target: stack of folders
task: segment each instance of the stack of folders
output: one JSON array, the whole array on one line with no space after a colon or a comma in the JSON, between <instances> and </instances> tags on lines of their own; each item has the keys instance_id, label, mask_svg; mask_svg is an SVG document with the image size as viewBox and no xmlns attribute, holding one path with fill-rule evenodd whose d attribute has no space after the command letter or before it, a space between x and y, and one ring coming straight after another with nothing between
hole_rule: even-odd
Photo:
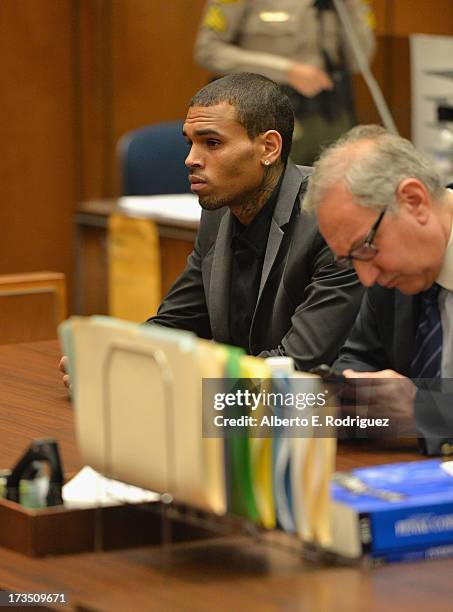
<instances>
[{"instance_id":1,"label":"stack of folders","mask_svg":"<svg viewBox=\"0 0 453 612\"><path fill-rule=\"evenodd\" d=\"M280 369L278 363L248 356L240 349L198 339L191 333L154 326L139 325L106 317L73 317L60 326L60 337L63 349L69 360L75 407L76 434L83 461L104 475L150 490L170 494L173 500L218 515L231 514L243 517L267 529L280 528L318 546L329 547L331 543L330 481L334 468L336 444L335 438L313 437L306 426L302 437L280 428L277 436L256 438L250 429L250 435L203 436L202 379L216 379L220 392L227 379L250 379L261 381L262 389L291 393L295 380L302 375ZM312 389L325 387L317 376L306 374L311 379ZM257 419L265 406L257 406L253 414ZM272 413L278 414L279 406L275 405Z\"/></svg>"}]
</instances>

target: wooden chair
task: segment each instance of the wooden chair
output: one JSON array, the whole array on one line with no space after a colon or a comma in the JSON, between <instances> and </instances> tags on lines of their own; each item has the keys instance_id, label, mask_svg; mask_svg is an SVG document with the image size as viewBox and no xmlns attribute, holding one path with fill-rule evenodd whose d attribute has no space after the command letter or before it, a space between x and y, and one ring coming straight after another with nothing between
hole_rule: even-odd
<instances>
[{"instance_id":1,"label":"wooden chair","mask_svg":"<svg viewBox=\"0 0 453 612\"><path fill-rule=\"evenodd\" d=\"M57 337L57 326L67 315L65 275L61 273L51 272L33 272L7 275L0 275L0 344L34 341L53 339Z\"/></svg>"}]
</instances>

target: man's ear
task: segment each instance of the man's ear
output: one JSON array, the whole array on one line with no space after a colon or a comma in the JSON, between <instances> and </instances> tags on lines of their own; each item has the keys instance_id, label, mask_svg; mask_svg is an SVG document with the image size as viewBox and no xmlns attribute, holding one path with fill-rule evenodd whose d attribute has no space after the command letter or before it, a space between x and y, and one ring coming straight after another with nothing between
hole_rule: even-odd
<instances>
[{"instance_id":1,"label":"man's ear","mask_svg":"<svg viewBox=\"0 0 453 612\"><path fill-rule=\"evenodd\" d=\"M261 135L262 139L263 148L264 148L261 161L264 165L269 166L280 160L281 156L282 146L282 138L279 132L275 130L269 130Z\"/></svg>"},{"instance_id":2,"label":"man's ear","mask_svg":"<svg viewBox=\"0 0 453 612\"><path fill-rule=\"evenodd\" d=\"M396 194L400 209L404 209L423 225L427 222L431 213L432 203L428 192L424 184L416 178L408 178L401 181L396 190Z\"/></svg>"}]
</instances>

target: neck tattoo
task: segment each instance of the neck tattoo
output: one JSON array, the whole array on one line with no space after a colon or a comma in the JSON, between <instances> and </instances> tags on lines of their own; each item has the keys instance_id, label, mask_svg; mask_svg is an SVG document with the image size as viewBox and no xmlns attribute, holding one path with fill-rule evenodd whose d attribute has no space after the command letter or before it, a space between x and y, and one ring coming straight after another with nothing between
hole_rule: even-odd
<instances>
[{"instance_id":1,"label":"neck tattoo","mask_svg":"<svg viewBox=\"0 0 453 612\"><path fill-rule=\"evenodd\" d=\"M261 186L257 191L247 197L245 203L236 205L231 207L231 211L242 225L249 225L264 206L269 199L279 180L283 170L282 166L273 166L267 169L266 169Z\"/></svg>"}]
</instances>

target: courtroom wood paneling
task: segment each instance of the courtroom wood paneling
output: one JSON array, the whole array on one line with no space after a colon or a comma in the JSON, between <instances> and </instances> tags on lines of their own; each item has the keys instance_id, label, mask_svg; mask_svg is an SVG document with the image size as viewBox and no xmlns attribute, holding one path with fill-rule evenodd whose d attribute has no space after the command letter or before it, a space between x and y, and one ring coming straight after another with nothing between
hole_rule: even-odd
<instances>
[{"instance_id":1,"label":"courtroom wood paneling","mask_svg":"<svg viewBox=\"0 0 453 612\"><path fill-rule=\"evenodd\" d=\"M453 4L451 0L394 0L391 2L392 18L392 34L395 36L406 36L412 33L435 34L453 35Z\"/></svg>"},{"instance_id":2,"label":"courtroom wood paneling","mask_svg":"<svg viewBox=\"0 0 453 612\"><path fill-rule=\"evenodd\" d=\"M171 2L163 2L144 0L117 0L113 5L112 23L113 105L113 138L115 142L126 132L142 125L185 117L188 102L193 94L208 80L207 74L195 65L193 58L194 41L205 0L179 0ZM115 173L114 193L119 191L118 173Z\"/></svg>"},{"instance_id":3,"label":"courtroom wood paneling","mask_svg":"<svg viewBox=\"0 0 453 612\"><path fill-rule=\"evenodd\" d=\"M384 38L384 44L388 45L387 61L385 67L388 77L385 82L387 99L392 112L393 117L401 135L407 138L411 139L411 89L409 37L395 36Z\"/></svg>"},{"instance_id":4,"label":"courtroom wood paneling","mask_svg":"<svg viewBox=\"0 0 453 612\"><path fill-rule=\"evenodd\" d=\"M194 41L205 0L178 0L174 2L160 2L153 0L77 0L78 14L77 69L80 79L80 91L78 97L78 118L80 126L79 150L82 160L79 182L79 199L106 197L120 194L116 152L116 143L124 133L142 125L184 117L188 100L199 87L208 80L207 73L195 65L192 58Z\"/></svg>"},{"instance_id":5,"label":"courtroom wood paneling","mask_svg":"<svg viewBox=\"0 0 453 612\"><path fill-rule=\"evenodd\" d=\"M77 109L76 107L78 170L77 198L79 202L88 198L100 198L111 191L113 169L111 159L113 142L112 125L112 106L113 102L111 86L112 80L112 39L111 24L112 0L76 0L76 20L77 32L76 49Z\"/></svg>"},{"instance_id":6,"label":"courtroom wood paneling","mask_svg":"<svg viewBox=\"0 0 453 612\"><path fill-rule=\"evenodd\" d=\"M144 124L184 117L189 97L208 80L208 74L193 63L193 45L205 0L1 0L0 5L0 73L3 79L0 100L1 207L0 274L47 269L64 272L71 291L73 267L72 212L80 199L117 195L119 188L115 151L116 140L125 132ZM453 2L449 0L374 0L379 48L373 67L402 134L410 136L410 83L408 35L413 32L453 35ZM379 120L372 101L363 84L357 78L358 118L364 122Z\"/></svg>"},{"instance_id":7,"label":"courtroom wood paneling","mask_svg":"<svg viewBox=\"0 0 453 612\"><path fill-rule=\"evenodd\" d=\"M80 300L82 307L77 314L108 314L108 274L107 235L105 227L91 227L87 226L80 230L80 245L82 261L82 271L81 269L82 280L80 288L81 293Z\"/></svg>"},{"instance_id":8,"label":"courtroom wood paneling","mask_svg":"<svg viewBox=\"0 0 453 612\"><path fill-rule=\"evenodd\" d=\"M373 72L381 88L399 131L405 137L411 138L411 92L409 38L410 34L415 33L453 35L453 2L449 0L437 0L433 3L426 0L372 0L376 21L376 31L378 43L377 54L372 66ZM371 97L361 77L355 77L355 85L358 121L362 123L379 123L380 119Z\"/></svg>"},{"instance_id":9,"label":"courtroom wood paneling","mask_svg":"<svg viewBox=\"0 0 453 612\"><path fill-rule=\"evenodd\" d=\"M74 141L73 136L74 114L73 46L74 40L73 3L50 0L3 0L0 4L0 72L2 79L0 102L0 192L1 196L0 215L0 273L7 273L48 269L64 272L70 282L72 267L72 243L71 214L74 201Z\"/></svg>"},{"instance_id":10,"label":"courtroom wood paneling","mask_svg":"<svg viewBox=\"0 0 453 612\"><path fill-rule=\"evenodd\" d=\"M147 123L181 118L185 116L188 101L198 88L206 82L207 77L195 64L193 58L193 48L204 0L178 0L171 2L161 2L145 0L118 0L113 3L112 28L113 91L115 101L114 106L114 126L116 139L126 131Z\"/></svg>"},{"instance_id":11,"label":"courtroom wood paneling","mask_svg":"<svg viewBox=\"0 0 453 612\"><path fill-rule=\"evenodd\" d=\"M88 315L95 314L108 314L108 281L107 234L105 228L84 226L80 231L80 246L82 259L80 314ZM183 240L159 236L159 246L161 257L161 295L164 297L177 278L185 268L187 258L193 248L194 242L189 240ZM155 312L149 312L147 316L152 316Z\"/></svg>"},{"instance_id":12,"label":"courtroom wood paneling","mask_svg":"<svg viewBox=\"0 0 453 612\"><path fill-rule=\"evenodd\" d=\"M161 265L161 281L162 295L165 296L172 285L177 278L184 270L187 258L191 252L194 245L193 241L172 239L160 236Z\"/></svg>"},{"instance_id":13,"label":"courtroom wood paneling","mask_svg":"<svg viewBox=\"0 0 453 612\"><path fill-rule=\"evenodd\" d=\"M66 288L64 275L60 273L50 272L24 273L12 275L0 275L0 343L3 344L53 339L57 337L57 326L67 317Z\"/></svg>"},{"instance_id":14,"label":"courtroom wood paneling","mask_svg":"<svg viewBox=\"0 0 453 612\"><path fill-rule=\"evenodd\" d=\"M378 45L376 56L373 62L373 73L381 88L383 94L394 120L401 135L407 138L411 138L411 94L409 41L408 37L377 35ZM370 93L362 77L355 75L354 86L356 97L357 119L358 123L381 123L380 117Z\"/></svg>"}]
</instances>

